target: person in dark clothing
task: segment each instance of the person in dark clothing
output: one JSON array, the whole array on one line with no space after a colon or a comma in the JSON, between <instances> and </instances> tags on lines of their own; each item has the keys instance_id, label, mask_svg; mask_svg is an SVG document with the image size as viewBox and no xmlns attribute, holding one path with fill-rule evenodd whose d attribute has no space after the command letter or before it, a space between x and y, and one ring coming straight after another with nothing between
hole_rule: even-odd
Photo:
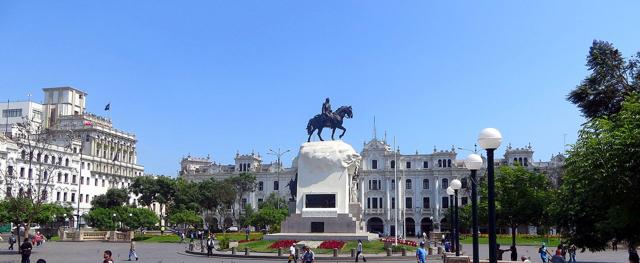
<instances>
[{"instance_id":1,"label":"person in dark clothing","mask_svg":"<svg viewBox=\"0 0 640 263\"><path fill-rule=\"evenodd\" d=\"M207 255L208 257L213 255L212 251L214 247L214 240L212 236L210 234L209 237L208 236L206 244L207 250Z\"/></svg>"},{"instance_id":2,"label":"person in dark clothing","mask_svg":"<svg viewBox=\"0 0 640 263\"><path fill-rule=\"evenodd\" d=\"M25 238L24 242L23 243L20 247L20 251L22 258L21 263L30 263L30 257L33 247L29 239Z\"/></svg>"},{"instance_id":3,"label":"person in dark clothing","mask_svg":"<svg viewBox=\"0 0 640 263\"><path fill-rule=\"evenodd\" d=\"M497 260L503 260L503 253L507 251L510 251L510 249L500 249L500 245L498 243L497 245Z\"/></svg>"},{"instance_id":4,"label":"person in dark clothing","mask_svg":"<svg viewBox=\"0 0 640 263\"><path fill-rule=\"evenodd\" d=\"M16 242L16 237L12 234L8 241L9 245L8 251L9 250L14 250L14 245L17 241Z\"/></svg>"}]
</instances>

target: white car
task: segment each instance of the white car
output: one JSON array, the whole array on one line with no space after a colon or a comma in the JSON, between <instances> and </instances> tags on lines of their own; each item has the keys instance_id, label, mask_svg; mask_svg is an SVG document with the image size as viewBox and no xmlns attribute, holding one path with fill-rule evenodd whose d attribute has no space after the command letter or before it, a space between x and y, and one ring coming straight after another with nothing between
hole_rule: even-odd
<instances>
[{"instance_id":1,"label":"white car","mask_svg":"<svg viewBox=\"0 0 640 263\"><path fill-rule=\"evenodd\" d=\"M232 226L228 228L227 231L234 232L240 231L238 230L240 229L236 226Z\"/></svg>"}]
</instances>

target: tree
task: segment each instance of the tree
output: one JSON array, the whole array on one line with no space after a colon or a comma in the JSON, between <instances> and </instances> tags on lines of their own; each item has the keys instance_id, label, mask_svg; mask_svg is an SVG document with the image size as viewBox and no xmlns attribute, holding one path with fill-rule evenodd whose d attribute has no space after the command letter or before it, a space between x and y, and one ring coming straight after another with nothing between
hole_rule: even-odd
<instances>
[{"instance_id":1,"label":"tree","mask_svg":"<svg viewBox=\"0 0 640 263\"><path fill-rule=\"evenodd\" d=\"M187 181L181 178L177 178L175 185L175 193L173 198L173 202L169 204L168 210L168 214L172 214L174 210L177 211L190 210L195 212L199 211L198 200L198 192L197 183Z\"/></svg>"},{"instance_id":2,"label":"tree","mask_svg":"<svg viewBox=\"0 0 640 263\"><path fill-rule=\"evenodd\" d=\"M94 198L91 202L92 207L95 208L99 207L100 208L109 208L118 207L123 205L127 203L129 199L128 191L124 189L113 188L108 190L105 194L96 196Z\"/></svg>"},{"instance_id":3,"label":"tree","mask_svg":"<svg viewBox=\"0 0 640 263\"><path fill-rule=\"evenodd\" d=\"M230 209L235 199L235 189L231 180L227 179L219 181L218 181L213 178L203 181L198 184L198 188L199 196L198 203L203 210L202 213L209 212L213 212L218 214L220 218L219 218L218 222L224 222L230 212ZM223 225L224 230L227 226Z\"/></svg>"},{"instance_id":4,"label":"tree","mask_svg":"<svg viewBox=\"0 0 640 263\"><path fill-rule=\"evenodd\" d=\"M286 204L286 200L280 196L276 193L271 193L266 199L266 200L259 205L259 211L253 212L249 220L246 220L252 225L267 228L271 232L278 232L280 229L280 225L283 220L287 217L288 213L288 209Z\"/></svg>"},{"instance_id":5,"label":"tree","mask_svg":"<svg viewBox=\"0 0 640 263\"><path fill-rule=\"evenodd\" d=\"M584 116L590 119L602 116L609 116L620 111L622 102L625 96L631 93L640 91L640 52L626 62L619 50L613 47L613 45L604 41L594 40L587 57L587 62L586 66L592 71L568 96L568 100L579 107Z\"/></svg>"},{"instance_id":6,"label":"tree","mask_svg":"<svg viewBox=\"0 0 640 263\"><path fill-rule=\"evenodd\" d=\"M85 217L86 221L92 226L102 230L114 230L121 226L121 229L137 229L143 227L151 227L158 223L158 218L153 211L145 208L136 208L124 206L118 206L116 207L103 208L103 207L92 208L90 212Z\"/></svg>"},{"instance_id":7,"label":"tree","mask_svg":"<svg viewBox=\"0 0 640 263\"><path fill-rule=\"evenodd\" d=\"M248 193L255 191L257 183L257 180L254 174L244 172L237 176L233 176L229 178L230 181L235 189L237 204L242 204L242 198Z\"/></svg>"},{"instance_id":8,"label":"tree","mask_svg":"<svg viewBox=\"0 0 640 263\"><path fill-rule=\"evenodd\" d=\"M201 219L200 215L193 211L189 210L182 210L178 211L175 211L170 215L168 217L169 222L173 224L182 224L186 225L195 226L200 223L202 222L202 217Z\"/></svg>"},{"instance_id":9,"label":"tree","mask_svg":"<svg viewBox=\"0 0 640 263\"><path fill-rule=\"evenodd\" d=\"M142 176L136 178L130 187L130 191L135 194L139 195L138 200L143 206L149 206L153 203L156 202L160 204L161 215L165 213L165 206L170 202L171 202L175 194L176 189L175 180L165 176L159 176L155 177L151 176Z\"/></svg>"},{"instance_id":10,"label":"tree","mask_svg":"<svg viewBox=\"0 0 640 263\"><path fill-rule=\"evenodd\" d=\"M496 177L496 202L500 204L497 210L498 219L502 224L511 228L512 240L512 245L516 246L516 237L517 227L523 225L539 225L542 220L546 217L547 205L550 200L549 192L550 190L550 182L543 174L529 171L520 166L501 166Z\"/></svg>"},{"instance_id":11,"label":"tree","mask_svg":"<svg viewBox=\"0 0 640 263\"><path fill-rule=\"evenodd\" d=\"M555 217L564 235L576 246L594 251L604 250L611 239L628 242L629 246L634 249L640 244L640 220L638 216L640 180L640 114L640 97L636 94L631 94L625 98L620 111L610 116L597 117L585 123L580 131L576 144L572 146L565 164L565 172L556 205Z\"/></svg>"}]
</instances>

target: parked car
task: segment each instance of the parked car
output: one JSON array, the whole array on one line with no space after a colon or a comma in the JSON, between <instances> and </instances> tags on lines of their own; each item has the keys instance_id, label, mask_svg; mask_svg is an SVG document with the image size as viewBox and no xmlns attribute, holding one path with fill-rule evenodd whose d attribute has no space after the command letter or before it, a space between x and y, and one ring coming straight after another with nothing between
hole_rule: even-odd
<instances>
[{"instance_id":1,"label":"parked car","mask_svg":"<svg viewBox=\"0 0 640 263\"><path fill-rule=\"evenodd\" d=\"M232 226L228 228L227 227L227 231L231 232L235 232L239 231L239 228L236 226Z\"/></svg>"}]
</instances>

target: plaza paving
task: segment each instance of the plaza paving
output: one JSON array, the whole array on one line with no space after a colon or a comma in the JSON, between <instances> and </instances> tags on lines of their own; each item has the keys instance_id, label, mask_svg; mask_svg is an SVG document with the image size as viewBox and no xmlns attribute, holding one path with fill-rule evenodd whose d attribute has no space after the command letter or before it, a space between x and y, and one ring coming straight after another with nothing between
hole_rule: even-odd
<instances>
[{"instance_id":1,"label":"plaza paving","mask_svg":"<svg viewBox=\"0 0 640 263\"><path fill-rule=\"evenodd\" d=\"M107 249L113 250L116 262L126 261L128 253L128 243L120 243L86 242L79 243L73 242L49 242L41 247L35 248L31 259L33 263L39 258L44 258L50 263L62 262L69 263L73 263L102 262L102 252ZM286 258L282 260L266 259L220 258L209 258L184 254L185 244L159 243L137 243L137 249L140 259L138 262L152 262L156 263L165 262L174 262L178 263L185 262L222 262L230 263L253 262L286 262ZM587 252L578 254L577 258L578 262L626 262L627 255L625 250L620 250L616 251L609 251L594 253ZM538 248L521 246L519 249L519 255L524 255L531 256L532 262L541 262L536 253ZM17 263L21 261L19 255L14 255L0 254L0 263ZM375 260L368 260L368 262L415 262L415 260L395 258L384 258ZM481 248L481 258L487 258L488 256L485 244ZM352 259L346 258L343 260L328 260L324 262L353 262ZM470 245L463 247L464 252L471 247ZM504 253L504 259L509 258L509 253ZM7 250L4 244L1 248L3 252ZM438 260L429 260L429 262L442 262Z\"/></svg>"}]
</instances>

